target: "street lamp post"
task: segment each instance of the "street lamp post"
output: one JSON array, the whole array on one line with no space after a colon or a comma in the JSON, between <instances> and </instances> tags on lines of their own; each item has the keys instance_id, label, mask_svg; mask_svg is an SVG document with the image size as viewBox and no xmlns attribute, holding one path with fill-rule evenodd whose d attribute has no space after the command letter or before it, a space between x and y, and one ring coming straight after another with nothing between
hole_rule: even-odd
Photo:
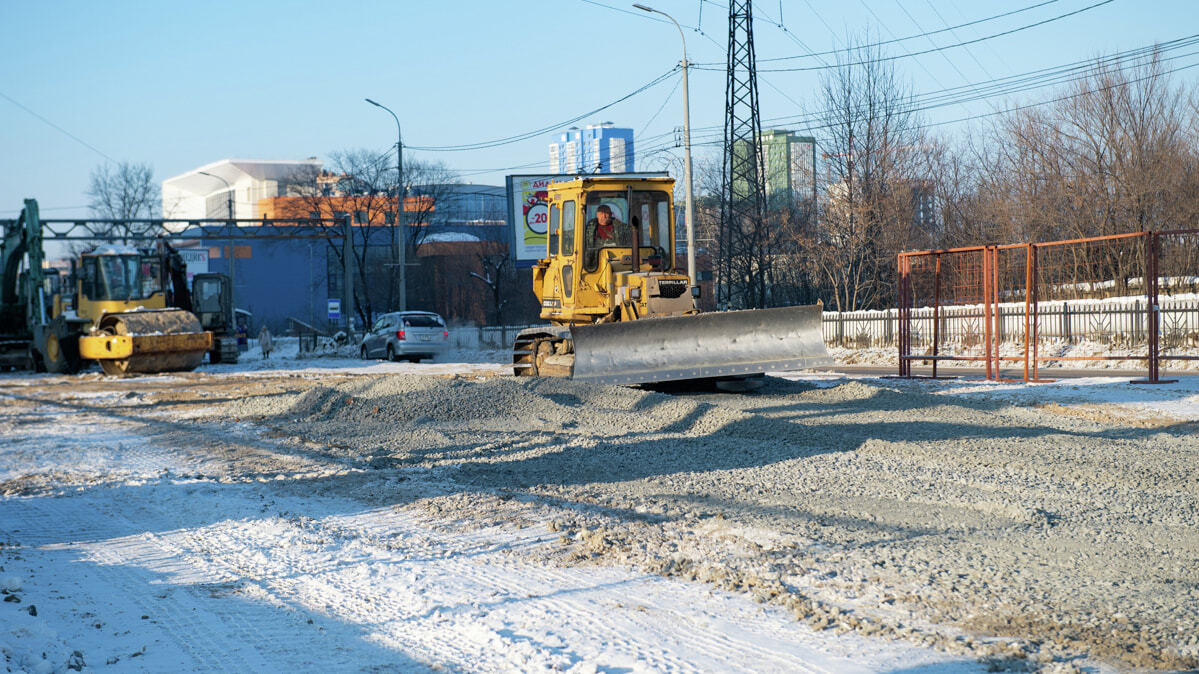
<instances>
[{"instance_id":1,"label":"street lamp post","mask_svg":"<svg viewBox=\"0 0 1199 674\"><path fill-rule=\"evenodd\" d=\"M399 298L398 311L406 311L406 246L407 240L405 199L407 192L403 172L402 129L397 115L389 108L369 98L364 98L365 101L388 112L395 120L397 127L397 199L395 216L393 220L392 239L393 254L399 271L398 281L399 287L398 292ZM396 230L399 226L399 243L397 244Z\"/></svg>"},{"instance_id":2,"label":"street lamp post","mask_svg":"<svg viewBox=\"0 0 1199 674\"><path fill-rule=\"evenodd\" d=\"M685 195L686 201L685 210L688 265L687 270L690 283L697 286L696 259L694 241L694 220L693 189L689 111L688 72L689 68L686 51L685 37L681 27L675 19L666 13L644 5L634 3L633 7L647 12L659 14L670 20L678 29L683 46L682 73L684 132L684 163Z\"/></svg>"},{"instance_id":3,"label":"street lamp post","mask_svg":"<svg viewBox=\"0 0 1199 674\"><path fill-rule=\"evenodd\" d=\"M233 238L234 212L233 187L227 180L220 176L204 171L198 171L199 174L214 178L220 180L226 185L227 191L227 210L229 221L230 230L228 264L230 283L230 306L236 308L235 295L235 239Z\"/></svg>"}]
</instances>

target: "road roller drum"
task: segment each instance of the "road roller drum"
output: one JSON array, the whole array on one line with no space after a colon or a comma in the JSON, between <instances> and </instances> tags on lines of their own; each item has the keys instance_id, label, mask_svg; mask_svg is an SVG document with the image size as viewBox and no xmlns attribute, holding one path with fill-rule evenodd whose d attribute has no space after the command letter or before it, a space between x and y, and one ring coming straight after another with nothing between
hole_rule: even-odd
<instances>
[{"instance_id":1,"label":"road roller drum","mask_svg":"<svg viewBox=\"0 0 1199 674\"><path fill-rule=\"evenodd\" d=\"M136 373L151 373L194 370L202 361L204 355L212 346L212 333L203 330L197 317L186 311L173 309L120 312L107 314L101 317L92 333L79 339L80 352L83 357L97 359L106 375L125 376Z\"/></svg>"}]
</instances>

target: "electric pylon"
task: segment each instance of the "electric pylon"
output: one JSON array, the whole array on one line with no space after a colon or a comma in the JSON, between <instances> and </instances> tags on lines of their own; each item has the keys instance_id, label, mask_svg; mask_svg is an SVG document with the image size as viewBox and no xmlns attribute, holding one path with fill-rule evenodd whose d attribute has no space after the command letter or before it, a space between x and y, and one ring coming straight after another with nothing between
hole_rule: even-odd
<instances>
[{"instance_id":1,"label":"electric pylon","mask_svg":"<svg viewBox=\"0 0 1199 674\"><path fill-rule=\"evenodd\" d=\"M716 298L719 309L761 308L768 302L766 270L768 266L765 221L764 169L759 145L761 132L753 37L751 0L730 0L725 121L718 264L716 284Z\"/></svg>"}]
</instances>

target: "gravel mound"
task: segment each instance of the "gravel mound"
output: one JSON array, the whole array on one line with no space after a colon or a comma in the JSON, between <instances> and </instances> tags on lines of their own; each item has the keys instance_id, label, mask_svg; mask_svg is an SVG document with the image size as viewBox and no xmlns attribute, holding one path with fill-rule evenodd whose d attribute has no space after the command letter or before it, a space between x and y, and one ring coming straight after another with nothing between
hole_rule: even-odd
<instances>
[{"instance_id":1,"label":"gravel mound","mask_svg":"<svg viewBox=\"0 0 1199 674\"><path fill-rule=\"evenodd\" d=\"M450 493L427 502L437 517L465 525L550 518L563 533L560 547L545 557L556 563L618 563L731 588L789 607L813 626L906 638L983 656L1067 670L1083 654L1137 668L1199 668L1199 444L1194 423L1136 427L1096 413L1081 416L998 401L962 401L909 388L853 381L826 388L774 379L753 395L668 394L558 380L443 378L398 375L241 399L224 406L223 415L255 421L376 469L419 469L448 482Z\"/></svg>"}]
</instances>

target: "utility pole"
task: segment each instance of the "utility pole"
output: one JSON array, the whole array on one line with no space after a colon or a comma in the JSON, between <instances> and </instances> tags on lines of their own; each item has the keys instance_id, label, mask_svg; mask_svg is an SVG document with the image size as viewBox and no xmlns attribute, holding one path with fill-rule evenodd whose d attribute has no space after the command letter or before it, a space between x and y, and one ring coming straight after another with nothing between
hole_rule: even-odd
<instances>
[{"instance_id":1,"label":"utility pole","mask_svg":"<svg viewBox=\"0 0 1199 674\"><path fill-rule=\"evenodd\" d=\"M230 304L235 310L236 308L235 244L234 234L235 230L234 207L233 187L225 178L205 171L198 171L199 174L218 179L226 185L227 191L227 209L229 233L230 234L228 252L228 265L230 284Z\"/></svg>"},{"instance_id":2,"label":"utility pole","mask_svg":"<svg viewBox=\"0 0 1199 674\"><path fill-rule=\"evenodd\" d=\"M668 14L644 5L634 3L634 7L643 11L660 14L673 22L679 32L683 49L682 67L683 109L685 196L685 221L688 263L687 268L689 283L693 286L697 286L696 257L694 242L694 224L693 189L691 143L689 117L688 63L684 33L676 20Z\"/></svg>"},{"instance_id":3,"label":"utility pole","mask_svg":"<svg viewBox=\"0 0 1199 674\"><path fill-rule=\"evenodd\" d=\"M343 281L344 309L346 316L346 331L349 336L353 331L353 319L355 312L354 279L354 248L352 223L350 214L344 214L342 218L343 242Z\"/></svg>"},{"instance_id":4,"label":"utility pole","mask_svg":"<svg viewBox=\"0 0 1199 674\"><path fill-rule=\"evenodd\" d=\"M388 112L396 122L397 130L397 199L395 215L393 219L392 237L393 258L398 269L398 311L406 311L406 259L407 245L406 184L404 180L403 166L402 131L398 117L392 110L366 97L365 101ZM399 241L397 242L396 228L399 227Z\"/></svg>"}]
</instances>

